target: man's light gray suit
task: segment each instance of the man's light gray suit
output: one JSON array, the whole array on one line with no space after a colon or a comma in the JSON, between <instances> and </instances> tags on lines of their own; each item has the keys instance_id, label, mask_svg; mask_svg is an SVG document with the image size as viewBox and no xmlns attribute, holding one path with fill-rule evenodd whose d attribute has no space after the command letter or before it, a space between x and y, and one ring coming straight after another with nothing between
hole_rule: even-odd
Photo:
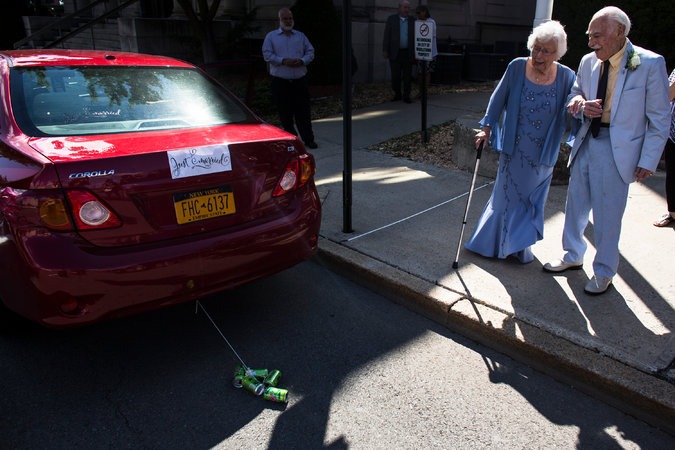
<instances>
[{"instance_id":1,"label":"man's light gray suit","mask_svg":"<svg viewBox=\"0 0 675 450\"><path fill-rule=\"evenodd\" d=\"M583 117L583 112L577 117L583 121L576 135L569 160L571 171L567 200L565 225L563 236L564 260L570 262L582 262L586 247L582 234L588 223L589 213L592 208L594 226L593 240L597 250L593 265L594 275L611 278L616 274L619 260L618 244L622 219L627 199L629 184L635 180L635 171L637 167L655 172L668 135L670 107L669 103L667 73L664 58L656 53L633 45L629 40L620 66L613 95L609 128L602 128L598 138L593 138L589 130L591 120ZM593 51L582 58L577 74L577 78L568 100L580 94L587 100L598 99L597 88L602 63ZM635 50L640 58L640 64L633 70L626 69L626 61Z\"/></svg>"}]
</instances>

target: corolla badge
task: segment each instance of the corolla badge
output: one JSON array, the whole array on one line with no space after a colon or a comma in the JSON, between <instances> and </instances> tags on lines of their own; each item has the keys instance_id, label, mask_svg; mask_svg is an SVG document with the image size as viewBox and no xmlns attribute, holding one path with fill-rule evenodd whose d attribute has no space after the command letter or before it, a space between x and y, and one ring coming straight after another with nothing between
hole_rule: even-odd
<instances>
[{"instance_id":1,"label":"corolla badge","mask_svg":"<svg viewBox=\"0 0 675 450\"><path fill-rule=\"evenodd\" d=\"M82 172L77 172L69 174L69 179L98 177L112 175L116 174L114 169L109 169L107 170L92 171Z\"/></svg>"}]
</instances>

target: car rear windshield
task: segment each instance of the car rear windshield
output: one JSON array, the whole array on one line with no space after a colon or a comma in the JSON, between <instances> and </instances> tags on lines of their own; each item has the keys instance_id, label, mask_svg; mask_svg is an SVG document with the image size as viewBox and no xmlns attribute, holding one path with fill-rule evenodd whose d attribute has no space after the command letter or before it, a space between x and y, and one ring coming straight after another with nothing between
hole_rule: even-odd
<instances>
[{"instance_id":1,"label":"car rear windshield","mask_svg":"<svg viewBox=\"0 0 675 450\"><path fill-rule=\"evenodd\" d=\"M37 136L66 136L147 131L162 129L179 129L212 126L253 121L253 116L223 89L197 70L191 69L159 67L23 67L13 69L10 78L13 108L19 126L27 134Z\"/></svg>"}]
</instances>

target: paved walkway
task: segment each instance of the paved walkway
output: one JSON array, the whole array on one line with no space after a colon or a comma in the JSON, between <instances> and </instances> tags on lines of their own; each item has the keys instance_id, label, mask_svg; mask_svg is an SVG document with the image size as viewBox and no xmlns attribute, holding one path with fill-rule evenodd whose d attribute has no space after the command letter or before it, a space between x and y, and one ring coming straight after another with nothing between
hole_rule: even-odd
<instances>
[{"instance_id":1,"label":"paved walkway","mask_svg":"<svg viewBox=\"0 0 675 450\"><path fill-rule=\"evenodd\" d=\"M660 171L645 184L631 184L620 246L622 259L611 290L599 297L587 296L582 290L592 273L593 244L592 227L587 230L589 246L583 269L554 276L541 271L544 263L562 255L561 242L566 186L552 186L546 210L545 238L533 247L535 262L524 266L513 260L495 260L481 257L462 249L457 270L453 268L472 173L425 165L367 150L368 146L421 129L421 103L392 102L353 112L352 127L352 180L351 233L344 233L345 211L342 193L343 163L343 129L341 116L313 122L319 148L313 151L317 161L316 183L323 202L321 258L373 288L386 292L410 307L474 339L528 362L541 370L551 372L616 404L628 402L630 412L665 429L675 430L675 372L672 365L675 355L675 271L667 256L675 255L675 228L656 229L650 223L665 210L664 173ZM428 100L428 125L482 115L490 94L468 92L433 96ZM478 176L463 240L467 240L490 194L492 179Z\"/></svg>"}]
</instances>

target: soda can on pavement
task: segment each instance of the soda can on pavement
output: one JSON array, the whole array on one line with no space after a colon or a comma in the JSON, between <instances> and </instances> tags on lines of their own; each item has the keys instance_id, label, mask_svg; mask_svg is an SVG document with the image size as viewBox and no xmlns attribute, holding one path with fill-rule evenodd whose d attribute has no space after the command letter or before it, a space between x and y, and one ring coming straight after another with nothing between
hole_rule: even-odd
<instances>
[{"instance_id":1,"label":"soda can on pavement","mask_svg":"<svg viewBox=\"0 0 675 450\"><path fill-rule=\"evenodd\" d=\"M276 387L281 377L281 373L280 371L275 369L270 372L269 372L268 376L264 379L264 383L268 386Z\"/></svg>"},{"instance_id":2,"label":"soda can on pavement","mask_svg":"<svg viewBox=\"0 0 675 450\"><path fill-rule=\"evenodd\" d=\"M283 403L288 403L288 391L285 389L278 388L270 386L264 389L263 398L269 401Z\"/></svg>"},{"instance_id":3,"label":"soda can on pavement","mask_svg":"<svg viewBox=\"0 0 675 450\"><path fill-rule=\"evenodd\" d=\"M245 376L242 380L242 384L243 388L256 395L262 395L265 389L264 384L254 377L249 376Z\"/></svg>"},{"instance_id":4,"label":"soda can on pavement","mask_svg":"<svg viewBox=\"0 0 675 450\"><path fill-rule=\"evenodd\" d=\"M237 375L245 375L246 371L246 368L242 365L238 365L236 366L235 366L233 374L236 376Z\"/></svg>"},{"instance_id":5,"label":"soda can on pavement","mask_svg":"<svg viewBox=\"0 0 675 450\"><path fill-rule=\"evenodd\" d=\"M234 387L237 388L241 388L243 387L243 383L244 375L239 373L235 374L232 382Z\"/></svg>"}]
</instances>

